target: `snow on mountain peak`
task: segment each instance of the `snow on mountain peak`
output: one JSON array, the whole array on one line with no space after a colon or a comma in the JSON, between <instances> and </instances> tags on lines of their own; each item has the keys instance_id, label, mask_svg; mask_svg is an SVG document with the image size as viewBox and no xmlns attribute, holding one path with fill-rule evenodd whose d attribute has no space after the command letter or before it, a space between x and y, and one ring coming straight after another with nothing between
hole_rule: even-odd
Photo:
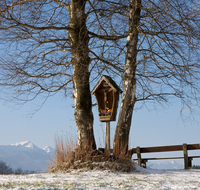
<instances>
[{"instance_id":1,"label":"snow on mountain peak","mask_svg":"<svg viewBox=\"0 0 200 190\"><path fill-rule=\"evenodd\" d=\"M49 146L45 146L47 147L43 148L44 151L53 155L55 151L55 149Z\"/></svg>"},{"instance_id":2,"label":"snow on mountain peak","mask_svg":"<svg viewBox=\"0 0 200 190\"><path fill-rule=\"evenodd\" d=\"M44 148L42 149L45 150L48 154L50 151L50 150L49 146L47 146Z\"/></svg>"},{"instance_id":3,"label":"snow on mountain peak","mask_svg":"<svg viewBox=\"0 0 200 190\"><path fill-rule=\"evenodd\" d=\"M34 148L36 147L34 144L29 141L24 141L22 142L18 142L10 145L13 146L21 146L33 149Z\"/></svg>"},{"instance_id":4,"label":"snow on mountain peak","mask_svg":"<svg viewBox=\"0 0 200 190\"><path fill-rule=\"evenodd\" d=\"M10 145L13 146L20 146L20 145L28 148L32 148L33 150L33 144L29 141L25 141L21 142L18 142Z\"/></svg>"},{"instance_id":5,"label":"snow on mountain peak","mask_svg":"<svg viewBox=\"0 0 200 190\"><path fill-rule=\"evenodd\" d=\"M41 151L41 149L29 141L22 141L24 142L19 142L12 144L11 145L11 146L15 146L21 148L22 148L25 149L23 148L27 149L28 147L29 150L33 149L31 150Z\"/></svg>"}]
</instances>

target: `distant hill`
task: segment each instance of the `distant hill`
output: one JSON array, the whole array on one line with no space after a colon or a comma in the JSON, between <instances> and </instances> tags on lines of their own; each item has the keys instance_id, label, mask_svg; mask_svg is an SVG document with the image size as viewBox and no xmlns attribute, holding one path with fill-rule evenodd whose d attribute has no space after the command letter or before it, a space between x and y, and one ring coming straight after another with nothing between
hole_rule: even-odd
<instances>
[{"instance_id":1,"label":"distant hill","mask_svg":"<svg viewBox=\"0 0 200 190\"><path fill-rule=\"evenodd\" d=\"M16 169L20 167L24 170L29 170L39 171L39 170L43 171L47 170L47 167L49 162L48 161L54 153L55 149L51 147L47 146L46 147L42 149L38 147L29 141L23 141L25 142L21 142L9 145L0 145L0 160L3 161L15 170Z\"/></svg>"},{"instance_id":2,"label":"distant hill","mask_svg":"<svg viewBox=\"0 0 200 190\"><path fill-rule=\"evenodd\" d=\"M153 162L147 162L147 168L156 169L182 169L184 168L183 164L181 164L173 160L172 161L158 162L160 161L155 162L157 161Z\"/></svg>"}]
</instances>

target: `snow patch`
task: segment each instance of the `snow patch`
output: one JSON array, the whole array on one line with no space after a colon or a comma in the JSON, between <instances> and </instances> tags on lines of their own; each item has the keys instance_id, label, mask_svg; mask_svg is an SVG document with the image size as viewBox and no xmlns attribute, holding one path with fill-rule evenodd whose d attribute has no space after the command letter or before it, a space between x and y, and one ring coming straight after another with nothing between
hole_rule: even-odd
<instances>
[{"instance_id":1,"label":"snow patch","mask_svg":"<svg viewBox=\"0 0 200 190\"><path fill-rule=\"evenodd\" d=\"M44 147L43 149L46 153L53 154L55 153L55 149L49 146Z\"/></svg>"}]
</instances>

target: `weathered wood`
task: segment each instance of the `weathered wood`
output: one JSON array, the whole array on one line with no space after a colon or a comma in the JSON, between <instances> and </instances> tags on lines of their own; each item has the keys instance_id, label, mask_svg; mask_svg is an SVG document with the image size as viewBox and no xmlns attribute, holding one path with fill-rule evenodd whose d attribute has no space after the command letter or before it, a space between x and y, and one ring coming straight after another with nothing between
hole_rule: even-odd
<instances>
[{"instance_id":1,"label":"weathered wood","mask_svg":"<svg viewBox=\"0 0 200 190\"><path fill-rule=\"evenodd\" d=\"M135 148L129 150L129 154L132 155L135 153L137 153L137 159L131 159L134 160L138 160L138 165L143 166L145 169L146 167L146 162L148 162L148 160L154 160L171 159L184 159L184 168L187 169L191 168L192 166L192 162L193 158L200 158L200 156L188 156L187 150L196 150L200 149L200 145L198 144L192 144L186 145L188 144L182 144L184 145L180 145L157 147L147 147L143 148L139 147ZM143 158L141 157L141 153L145 153L156 152L155 150L158 150L158 152L176 151L182 151L184 152L184 156L180 157L169 157L151 158ZM99 148L100 151L104 152L104 148ZM111 154L113 151L113 149L110 149ZM183 148L180 148L181 147ZM165 150L167 151L164 151Z\"/></svg>"},{"instance_id":2,"label":"weathered wood","mask_svg":"<svg viewBox=\"0 0 200 190\"><path fill-rule=\"evenodd\" d=\"M106 111L106 109L110 109L111 111L111 113L107 114L106 113L104 114L100 113L99 115L99 119L101 122L114 121L116 120L117 110L119 98L119 93L122 93L122 91L120 88L109 76L103 75L101 79L98 82L92 91L91 94L94 94L96 98L99 111L103 110Z\"/></svg>"},{"instance_id":3,"label":"weathered wood","mask_svg":"<svg viewBox=\"0 0 200 190\"><path fill-rule=\"evenodd\" d=\"M142 160L156 160L169 159L182 159L185 157L159 157L157 158L142 158ZM137 159L131 159L134 160L139 160ZM200 157L200 156L199 155L199 157Z\"/></svg>"},{"instance_id":4,"label":"weathered wood","mask_svg":"<svg viewBox=\"0 0 200 190\"><path fill-rule=\"evenodd\" d=\"M200 156L190 156L187 158L192 158L190 157L195 158L200 158Z\"/></svg>"},{"instance_id":5,"label":"weathered wood","mask_svg":"<svg viewBox=\"0 0 200 190\"><path fill-rule=\"evenodd\" d=\"M142 162L143 168L146 168L146 162L148 162L148 160L146 159L142 159Z\"/></svg>"},{"instance_id":6,"label":"weathered wood","mask_svg":"<svg viewBox=\"0 0 200 190\"><path fill-rule=\"evenodd\" d=\"M99 120L102 122L106 122L111 121L111 116L99 116Z\"/></svg>"},{"instance_id":7,"label":"weathered wood","mask_svg":"<svg viewBox=\"0 0 200 190\"><path fill-rule=\"evenodd\" d=\"M156 160L169 159L184 159L184 157L159 157L157 158L142 158L142 160ZM200 156L190 156L192 157L188 157L188 161L189 159L192 160L194 159L192 158L200 158ZM134 160L136 160L134 161L139 160L137 158L135 159L131 159Z\"/></svg>"},{"instance_id":8,"label":"weathered wood","mask_svg":"<svg viewBox=\"0 0 200 190\"><path fill-rule=\"evenodd\" d=\"M140 167L142 162L140 161L142 161L141 156L140 147L137 147L136 150L138 160L138 164Z\"/></svg>"},{"instance_id":9,"label":"weathered wood","mask_svg":"<svg viewBox=\"0 0 200 190\"><path fill-rule=\"evenodd\" d=\"M193 157L188 157L188 169L191 169L192 167L192 163Z\"/></svg>"},{"instance_id":10,"label":"weathered wood","mask_svg":"<svg viewBox=\"0 0 200 190\"><path fill-rule=\"evenodd\" d=\"M106 151L105 150L106 154L109 154L110 156L110 122L108 122L110 121L106 122L106 140L105 149Z\"/></svg>"},{"instance_id":11,"label":"weathered wood","mask_svg":"<svg viewBox=\"0 0 200 190\"><path fill-rule=\"evenodd\" d=\"M151 147L140 147L140 153L146 153L161 152L176 151L183 151L183 145L175 145L171 146L167 146ZM187 150L191 150L200 149L200 145L198 144L190 144L188 145L187 146ZM136 150L136 148L132 148L134 149L131 149L132 154L137 153Z\"/></svg>"},{"instance_id":12,"label":"weathered wood","mask_svg":"<svg viewBox=\"0 0 200 190\"><path fill-rule=\"evenodd\" d=\"M184 162L184 168L187 169L189 168L188 159L187 146L188 145L184 143L183 146Z\"/></svg>"},{"instance_id":13,"label":"weathered wood","mask_svg":"<svg viewBox=\"0 0 200 190\"><path fill-rule=\"evenodd\" d=\"M183 159L184 157L184 168L187 169L191 168L192 166L192 162L193 158L200 158L200 156L192 156L188 157L188 150L195 150L200 149L200 145L198 144L190 144L188 145L184 143L183 145L166 146L154 147L147 147L141 148L139 147L129 150L129 152L132 156L135 153L137 153L137 159L132 159L134 160L138 160L138 165L143 165L144 168L146 168L146 162L148 162L148 160L168 159ZM169 151L183 151L183 157L171 157L153 158L141 158L141 153L145 153L160 152L167 152Z\"/></svg>"}]
</instances>

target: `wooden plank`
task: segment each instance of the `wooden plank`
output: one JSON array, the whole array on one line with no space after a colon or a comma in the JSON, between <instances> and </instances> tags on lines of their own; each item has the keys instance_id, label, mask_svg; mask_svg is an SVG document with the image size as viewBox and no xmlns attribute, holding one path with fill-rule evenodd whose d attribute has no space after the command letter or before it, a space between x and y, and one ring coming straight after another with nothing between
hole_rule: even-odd
<instances>
[{"instance_id":1,"label":"wooden plank","mask_svg":"<svg viewBox=\"0 0 200 190\"><path fill-rule=\"evenodd\" d=\"M155 160L168 159L182 159L185 157L160 157L158 158L142 158L142 160ZM139 160L137 159L131 159L134 160Z\"/></svg>"},{"instance_id":2,"label":"wooden plank","mask_svg":"<svg viewBox=\"0 0 200 190\"><path fill-rule=\"evenodd\" d=\"M185 157L160 157L158 158L142 158L142 160L154 160L167 159L182 159ZM188 156L188 160L190 158L200 158L200 156ZM134 161L139 160L137 158L135 159L131 159L134 160L136 160Z\"/></svg>"},{"instance_id":3,"label":"wooden plank","mask_svg":"<svg viewBox=\"0 0 200 190\"><path fill-rule=\"evenodd\" d=\"M183 145L175 145L171 146L167 146L151 147L140 147L140 153L146 153L161 152L176 151L183 151ZM187 150L191 150L200 149L200 145L198 144L189 144L191 145L187 145ZM133 154L136 153L136 148L133 148L132 151Z\"/></svg>"},{"instance_id":4,"label":"wooden plank","mask_svg":"<svg viewBox=\"0 0 200 190\"><path fill-rule=\"evenodd\" d=\"M99 116L99 120L102 122L107 122L111 121L111 116Z\"/></svg>"},{"instance_id":5,"label":"wooden plank","mask_svg":"<svg viewBox=\"0 0 200 190\"><path fill-rule=\"evenodd\" d=\"M170 146L156 147L142 148L141 149L141 153L156 152L160 152L175 151L179 151L183 150L183 149L182 145L177 145L175 146Z\"/></svg>"},{"instance_id":6,"label":"wooden plank","mask_svg":"<svg viewBox=\"0 0 200 190\"><path fill-rule=\"evenodd\" d=\"M187 144L187 150L191 150L200 149L200 144Z\"/></svg>"},{"instance_id":7,"label":"wooden plank","mask_svg":"<svg viewBox=\"0 0 200 190\"><path fill-rule=\"evenodd\" d=\"M188 158L200 158L200 156L188 156Z\"/></svg>"}]
</instances>

